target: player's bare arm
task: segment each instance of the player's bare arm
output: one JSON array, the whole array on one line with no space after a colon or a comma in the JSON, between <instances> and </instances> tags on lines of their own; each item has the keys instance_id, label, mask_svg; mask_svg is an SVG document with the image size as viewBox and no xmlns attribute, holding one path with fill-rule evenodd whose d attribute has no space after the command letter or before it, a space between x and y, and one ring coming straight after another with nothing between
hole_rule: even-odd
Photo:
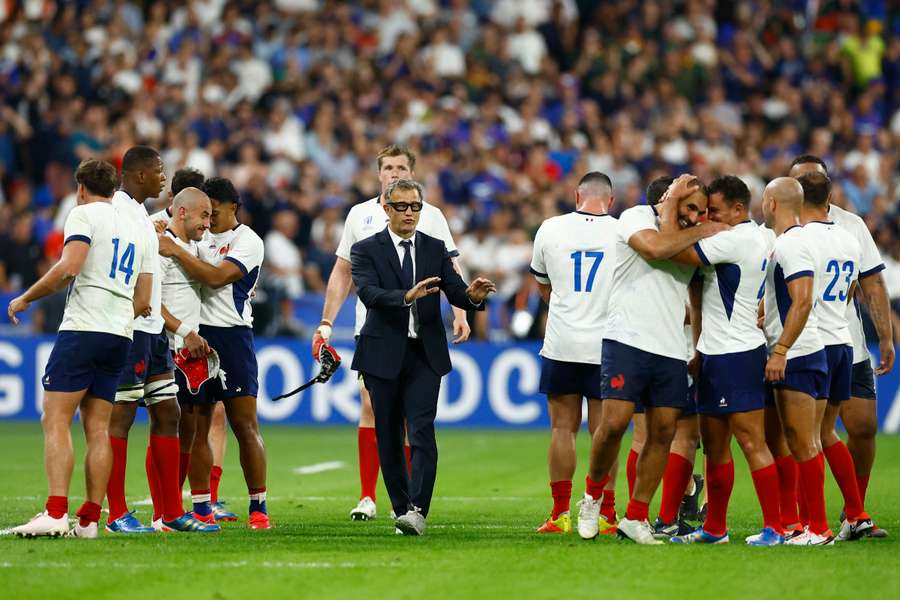
<instances>
[{"instance_id":1,"label":"player's bare arm","mask_svg":"<svg viewBox=\"0 0 900 600\"><path fill-rule=\"evenodd\" d=\"M551 293L552 293L552 284L545 284L538 282L538 287L539 293L544 302L549 305Z\"/></svg>"},{"instance_id":2,"label":"player's bare arm","mask_svg":"<svg viewBox=\"0 0 900 600\"><path fill-rule=\"evenodd\" d=\"M140 316L145 317L150 316L151 312L152 280L152 273L140 273L136 282L132 304L133 306L135 319Z\"/></svg>"},{"instance_id":3,"label":"player's bare arm","mask_svg":"<svg viewBox=\"0 0 900 600\"><path fill-rule=\"evenodd\" d=\"M192 357L200 357L208 355L210 351L207 341L195 331L187 328L182 321L178 319L168 311L164 304L161 308L161 313L164 320L166 330L182 337L184 341L184 348L186 348Z\"/></svg>"},{"instance_id":4,"label":"player's bare arm","mask_svg":"<svg viewBox=\"0 0 900 600\"><path fill-rule=\"evenodd\" d=\"M689 290L690 307L688 313L690 323L692 331L694 354L690 359L688 363L689 372L695 380L699 377L700 357L699 353L696 349L699 341L702 330L702 307L703 281L700 277L695 276L690 283Z\"/></svg>"},{"instance_id":5,"label":"player's bare arm","mask_svg":"<svg viewBox=\"0 0 900 600\"><path fill-rule=\"evenodd\" d=\"M802 332L808 318L813 305L814 292L813 287L813 276L804 276L793 279L787 283L788 292L791 299L791 304L784 322L782 334L772 350L765 369L766 380L772 382L783 381L785 374L786 360L786 354Z\"/></svg>"},{"instance_id":6,"label":"player's bare arm","mask_svg":"<svg viewBox=\"0 0 900 600\"><path fill-rule=\"evenodd\" d=\"M217 289L234 282L242 277L243 273L239 267L231 261L225 260L217 267L205 262L179 246L169 236L159 236L159 252L161 256L173 258L179 262L193 279L213 289Z\"/></svg>"},{"instance_id":7,"label":"player's bare arm","mask_svg":"<svg viewBox=\"0 0 900 600\"><path fill-rule=\"evenodd\" d=\"M32 302L53 294L65 288L81 271L90 249L90 244L84 241L72 240L64 246L62 255L59 261L24 293L11 301L8 307L8 315L11 322L15 324L19 323L16 314L28 309Z\"/></svg>"},{"instance_id":8,"label":"player's bare arm","mask_svg":"<svg viewBox=\"0 0 900 600\"><path fill-rule=\"evenodd\" d=\"M647 229L636 232L628 240L628 244L643 257L648 260L662 260L671 258L690 247L698 241L731 228L727 224L715 222L706 222L693 227L666 232Z\"/></svg>"},{"instance_id":9,"label":"player's bare arm","mask_svg":"<svg viewBox=\"0 0 900 600\"><path fill-rule=\"evenodd\" d=\"M859 287L869 308L869 313L876 330L879 340L879 347L880 363L874 371L878 375L886 374L892 370L895 358L895 349L893 343L893 337L891 311L887 292L882 272L878 272L859 279Z\"/></svg>"}]
</instances>

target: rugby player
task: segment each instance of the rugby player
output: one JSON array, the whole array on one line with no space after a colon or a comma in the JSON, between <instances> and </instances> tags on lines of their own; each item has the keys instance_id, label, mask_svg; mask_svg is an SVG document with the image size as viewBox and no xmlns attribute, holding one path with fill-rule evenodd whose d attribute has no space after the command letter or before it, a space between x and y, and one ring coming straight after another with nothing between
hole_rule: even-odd
<instances>
[{"instance_id":1,"label":"rugby player","mask_svg":"<svg viewBox=\"0 0 900 600\"><path fill-rule=\"evenodd\" d=\"M575 211L545 220L537 231L530 270L537 280L541 295L549 306L544 343L540 353L543 359L539 391L547 395L551 425L551 436L548 458L550 485L553 507L549 518L536 530L540 533L571 533L570 503L573 477L576 466L576 436L582 422L582 401L587 398L589 432L593 434L600 416L600 341L603 337L615 261L616 239L616 219L607 213L614 200L612 184L608 176L598 172L591 172L582 177L575 192ZM603 498L584 495L577 525L589 527L594 536L600 530L606 531L614 527L614 494L612 523L599 511L609 492L604 490Z\"/></svg>"},{"instance_id":2,"label":"rugby player","mask_svg":"<svg viewBox=\"0 0 900 600\"><path fill-rule=\"evenodd\" d=\"M264 247L261 238L250 228L236 220L240 203L239 194L230 180L219 177L207 179L202 188L210 199L212 208L209 232L199 245L199 258L179 245L169 236L161 237L159 243L161 255L175 259L184 269L190 278L203 284L199 333L219 355L221 368L227 374L226 383L213 379L205 383L199 393L205 397L196 402L223 402L228 419L240 448L241 464L249 494L248 525L251 529L269 529L271 525L266 506L266 453L257 418L258 370L253 339L251 298L257 285L264 256ZM191 470L199 474L211 470L211 457L191 456Z\"/></svg>"},{"instance_id":3,"label":"rugby player","mask_svg":"<svg viewBox=\"0 0 900 600\"><path fill-rule=\"evenodd\" d=\"M320 345L329 342L332 332L333 322L341 306L348 296L352 281L351 276L350 251L353 244L384 229L389 220L382 206L383 195L389 184L400 179L414 179L416 157L406 146L390 145L378 152L376 162L381 188L379 196L353 206L347 215L341 239L336 253L337 259L327 285L321 322L313 337L313 356L317 358ZM370 396L360 379L361 408L357 439L361 490L359 504L349 512L352 520L373 520L377 513L375 499L379 468L379 460L375 432L375 425ZM454 266L458 270L458 252L446 220L440 210L425 201L416 230L444 241ZM453 324L454 344L463 343L469 336L470 330L464 309L452 307L454 318ZM365 321L366 309L358 298L356 308L355 334L357 337ZM404 448L409 466L410 448L405 444Z\"/></svg>"},{"instance_id":4,"label":"rugby player","mask_svg":"<svg viewBox=\"0 0 900 600\"><path fill-rule=\"evenodd\" d=\"M873 523L865 511L858 487L852 456L835 431L841 403L849 400L851 392L853 355L847 308L856 289L861 259L861 248L854 236L828 219L828 202L831 192L831 183L827 175L817 172L810 172L797 177L805 193L801 221L812 243L816 246L819 262L816 268L825 275L820 280L814 310L817 316L828 363L826 395L817 399L817 419L820 424L820 450L824 455L842 493L846 514L836 540L844 541L861 538Z\"/></svg>"},{"instance_id":5,"label":"rugby player","mask_svg":"<svg viewBox=\"0 0 900 600\"><path fill-rule=\"evenodd\" d=\"M692 321L700 333L696 353L700 427L706 458L708 513L703 526L692 532L671 538L674 543L727 543L729 539L726 518L728 505L734 482L734 465L731 452L731 439L735 437L748 463L763 516L763 531L748 542L754 545L778 545L784 542L781 522L778 472L765 441L764 414L766 396L764 373L767 357L765 336L757 326L758 302L763 297L769 249L767 236L749 217L751 194L745 183L735 176L723 176L709 183L708 219L729 224L731 229L702 240L673 258L677 262L700 267L700 294L692 293Z\"/></svg>"},{"instance_id":6,"label":"rugby player","mask_svg":"<svg viewBox=\"0 0 900 600\"><path fill-rule=\"evenodd\" d=\"M164 329L161 298L161 278L158 255L151 259L154 269L150 316L136 319L134 337L126 365L121 377L110 424L110 440L113 451L113 464L108 487L109 516L106 530L115 533L153 533L155 529L142 525L128 509L125 497L125 481L128 435L135 418L138 402L143 400L149 414L151 463L158 477L149 477L161 502L161 522L168 530L190 532L216 532L219 527L199 522L183 509L179 479L179 447L178 432L180 413L176 397L177 387L168 339ZM161 158L155 149L145 146L134 146L124 154L122 166L122 188L113 195L113 206L143 227L148 240L147 245L152 251L158 248L157 234L144 203L149 198L156 198L164 188L165 179Z\"/></svg>"},{"instance_id":7,"label":"rugby player","mask_svg":"<svg viewBox=\"0 0 900 600\"><path fill-rule=\"evenodd\" d=\"M861 217L829 202L828 219L852 234L859 244L862 252L857 289L847 313L853 348L851 395L849 400L841 403L840 416L848 435L847 447L853 459L860 496L864 504L875 455L875 438L877 431L876 391L874 376L886 374L892 370L895 358L890 303L882 271L885 267L871 233ZM879 365L873 370L863 330L859 304L861 300L866 303L879 340ZM789 174L793 178L809 172L819 172L828 175L826 165L821 158L809 154L794 158ZM875 525L865 533L870 537L886 537L886 531Z\"/></svg>"},{"instance_id":8,"label":"rugby player","mask_svg":"<svg viewBox=\"0 0 900 600\"><path fill-rule=\"evenodd\" d=\"M803 204L803 190L796 178L780 177L767 184L763 196L763 212L767 226L776 237L767 266L764 312L765 332L769 348L764 378L771 384L786 444L798 465L800 489L807 505L809 524L805 531L793 530L784 543L794 545L833 545L834 537L828 526L825 510L824 485L824 461L819 459L816 399L826 395L827 360L819 331L817 315L813 308L821 275L817 270L817 250L800 224L800 217ZM767 442L772 433L767 422Z\"/></svg>"},{"instance_id":9,"label":"rugby player","mask_svg":"<svg viewBox=\"0 0 900 600\"><path fill-rule=\"evenodd\" d=\"M44 511L25 524L14 528L13 533L24 537L65 535L69 533L68 496L74 460L70 428L75 412L79 410L87 447L85 459L86 500L76 513L79 519L70 534L77 537L96 538L112 460L108 430L119 377L125 366L136 316L149 312L153 270L151 249L147 248L144 230L111 204L118 178L115 168L105 161L87 159L76 169L77 205L69 214L64 225L65 245L60 260L36 283L9 304L8 315L14 324L19 323L16 314L27 309L32 302L57 292L70 285L62 322L42 380L45 393L43 404L44 458L49 487L49 495Z\"/></svg>"},{"instance_id":10,"label":"rugby player","mask_svg":"<svg viewBox=\"0 0 900 600\"><path fill-rule=\"evenodd\" d=\"M644 405L648 436L638 459L635 489L624 518L618 521L618 534L642 544L659 544L647 519L648 505L660 481L678 418L688 399L687 345L684 332L684 308L688 301L688 286L695 268L672 263L668 259L702 239L729 227L720 223L709 222L697 224L707 205L706 191L695 177L684 175L675 180L658 205L638 206L625 210L619 218L615 271L609 307L609 317L602 349L602 416L593 438L586 493L597 498L607 483L609 471L616 459L621 439L631 420L637 401Z\"/></svg>"}]
</instances>

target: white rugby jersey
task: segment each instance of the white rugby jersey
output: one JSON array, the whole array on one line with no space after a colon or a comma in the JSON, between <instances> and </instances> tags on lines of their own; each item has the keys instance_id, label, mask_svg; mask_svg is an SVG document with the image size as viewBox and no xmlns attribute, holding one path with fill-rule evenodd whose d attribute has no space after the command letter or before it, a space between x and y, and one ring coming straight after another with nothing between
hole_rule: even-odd
<instances>
[{"instance_id":1,"label":"white rugby jersey","mask_svg":"<svg viewBox=\"0 0 900 600\"><path fill-rule=\"evenodd\" d=\"M764 294L766 270L770 248L769 240L756 224L748 220L695 244L694 248L705 265L701 271L703 276L702 329L698 344L698 351L708 355L716 355L743 352L757 348L766 342L765 334L757 327L758 304Z\"/></svg>"},{"instance_id":2,"label":"white rugby jersey","mask_svg":"<svg viewBox=\"0 0 900 600\"><path fill-rule=\"evenodd\" d=\"M163 222L168 224L172 217L171 208L167 208L156 212L149 216L152 223Z\"/></svg>"},{"instance_id":3,"label":"white rugby jersey","mask_svg":"<svg viewBox=\"0 0 900 600\"><path fill-rule=\"evenodd\" d=\"M843 344L852 345L848 315L849 290L854 281L858 279L861 253L859 244L851 234L830 221L811 221L802 228L817 252L817 271L820 275L814 309L817 314L820 338L825 346Z\"/></svg>"},{"instance_id":4,"label":"white rugby jersey","mask_svg":"<svg viewBox=\"0 0 900 600\"><path fill-rule=\"evenodd\" d=\"M149 254L153 272L151 299L151 313L149 317L136 317L134 326L135 330L152 334L160 334L165 324L161 314L161 279L158 250L158 239L157 234L144 204L138 202L123 190L119 190L113 195L112 204L123 214L128 215L137 224L143 227L145 238L145 246Z\"/></svg>"},{"instance_id":5,"label":"white rugby jersey","mask_svg":"<svg viewBox=\"0 0 900 600\"><path fill-rule=\"evenodd\" d=\"M655 207L642 205L625 210L619 217L616 250L616 265L610 299L605 337L648 352L680 360L687 360L684 324L685 306L689 303L688 286L695 270L694 266L680 265L668 260L648 261L628 244L628 240L637 232L650 229L659 231L658 219Z\"/></svg>"},{"instance_id":6,"label":"white rugby jersey","mask_svg":"<svg viewBox=\"0 0 900 600\"><path fill-rule=\"evenodd\" d=\"M201 288L202 301L200 323L217 327L252 326L252 311L250 299L259 280L260 271L264 258L264 245L262 239L249 227L240 223L234 229L218 234L206 233L199 244L200 259L217 267L224 259L232 262L240 268L243 277L216 290L205 286Z\"/></svg>"},{"instance_id":7,"label":"white rugby jersey","mask_svg":"<svg viewBox=\"0 0 900 600\"><path fill-rule=\"evenodd\" d=\"M191 278L179 261L170 257L160 257L160 262L162 277L162 303L170 313L193 331L198 329L200 322L201 300L200 290L202 285ZM183 242L169 229L164 233L176 242L179 246L194 256L199 256L198 243L191 241ZM167 330L170 348L174 350L180 349L183 345L183 338Z\"/></svg>"},{"instance_id":8,"label":"white rugby jersey","mask_svg":"<svg viewBox=\"0 0 900 600\"><path fill-rule=\"evenodd\" d=\"M820 275L816 270L817 264L816 249L811 244L801 225L794 225L776 238L767 267L765 295L765 333L770 350L774 347L783 332L783 325L791 304L787 283L798 277L809 276L813 278L813 299L819 287ZM802 331L787 353L788 359L809 355L824 348L819 332L817 316L817 311L813 308Z\"/></svg>"},{"instance_id":9,"label":"white rugby jersey","mask_svg":"<svg viewBox=\"0 0 900 600\"><path fill-rule=\"evenodd\" d=\"M839 227L849 232L856 240L860 247L861 257L858 269L860 279L884 270L885 266L872 236L867 226L861 217L832 204L829 210L829 218ZM853 364L859 363L870 359L863 328L862 319L856 298L847 306L847 317L853 348Z\"/></svg>"},{"instance_id":10,"label":"white rugby jersey","mask_svg":"<svg viewBox=\"0 0 900 600\"><path fill-rule=\"evenodd\" d=\"M353 206L347 215L343 230L342 236L336 251L337 256L349 262L351 258L351 247L357 242L367 238L386 228L389 219L381 203L379 196ZM447 221L440 210L426 202L423 206L416 230L444 241L450 256L458 256L458 251L452 237ZM359 335L365 321L366 313L365 305L357 298L356 308L355 335Z\"/></svg>"},{"instance_id":11,"label":"white rugby jersey","mask_svg":"<svg viewBox=\"0 0 900 600\"><path fill-rule=\"evenodd\" d=\"M617 222L612 216L577 211L545 220L537 231L530 270L539 282L552 285L544 342L540 354L550 359L569 362L600 364L602 344L616 258Z\"/></svg>"},{"instance_id":12,"label":"white rugby jersey","mask_svg":"<svg viewBox=\"0 0 900 600\"><path fill-rule=\"evenodd\" d=\"M64 225L64 242L81 241L90 243L90 249L81 271L70 285L60 331L83 331L109 333L131 339L135 322L133 306L134 289L140 273L153 273L153 256L146 250L146 237L143 227L121 213L118 209L108 202L94 202L72 208Z\"/></svg>"}]
</instances>

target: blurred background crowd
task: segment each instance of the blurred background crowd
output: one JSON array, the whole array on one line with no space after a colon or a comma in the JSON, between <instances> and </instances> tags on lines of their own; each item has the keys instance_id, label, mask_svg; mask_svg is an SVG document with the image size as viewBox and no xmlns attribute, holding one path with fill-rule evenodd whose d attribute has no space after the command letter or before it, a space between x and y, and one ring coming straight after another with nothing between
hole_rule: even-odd
<instances>
[{"instance_id":1,"label":"blurred background crowd","mask_svg":"<svg viewBox=\"0 0 900 600\"><path fill-rule=\"evenodd\" d=\"M607 172L615 186L614 214L643 201L643 186L657 175L691 172L706 180L724 172L742 176L753 192L756 216L765 181L785 173L793 156L808 152L824 157L834 181L834 202L864 217L889 266L885 272L896 315L900 313L900 5L886 0L615 0L428 0L110 1L0 0L0 291L8 294L32 283L61 251L61 227L74 199L73 169L83 157L102 157L118 165L126 148L139 143L160 148L168 177L183 166L231 178L242 194L242 218L266 240L267 279L256 298L259 333L301 333L308 322L318 323L321 301L348 208L379 193L374 157L381 147L398 141L417 152L416 177L426 185L427 200L444 210L469 275L484 274L499 282L500 292L474 334L483 340L540 336L543 308L528 269L533 235L542 220L572 208L574 183L588 170ZM31 315L34 329L55 332L58 299Z\"/></svg>"}]
</instances>

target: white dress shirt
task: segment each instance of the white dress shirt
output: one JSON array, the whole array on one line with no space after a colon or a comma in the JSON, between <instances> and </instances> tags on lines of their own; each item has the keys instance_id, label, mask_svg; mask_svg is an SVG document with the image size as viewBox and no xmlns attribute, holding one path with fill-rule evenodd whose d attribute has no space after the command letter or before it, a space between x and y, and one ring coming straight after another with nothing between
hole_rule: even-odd
<instances>
[{"instance_id":1,"label":"white dress shirt","mask_svg":"<svg viewBox=\"0 0 900 600\"><path fill-rule=\"evenodd\" d=\"M416 283L416 262L415 257L416 237L415 232L409 240L404 239L387 227L387 229L398 256L399 263L402 272L402 266L406 251L401 243L405 241L412 242L409 250L411 257L413 269L413 282ZM418 339L417 328L417 309L415 300L410 306L408 338Z\"/></svg>"}]
</instances>

